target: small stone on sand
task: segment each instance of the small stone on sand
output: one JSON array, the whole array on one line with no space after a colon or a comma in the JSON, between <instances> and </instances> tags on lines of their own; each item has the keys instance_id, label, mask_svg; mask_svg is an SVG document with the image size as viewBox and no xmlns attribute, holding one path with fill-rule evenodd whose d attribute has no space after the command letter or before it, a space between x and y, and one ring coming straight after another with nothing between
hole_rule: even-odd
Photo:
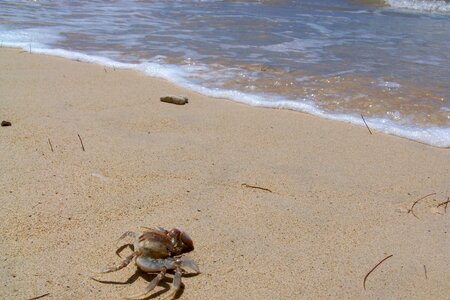
<instances>
[{"instance_id":1,"label":"small stone on sand","mask_svg":"<svg viewBox=\"0 0 450 300\"><path fill-rule=\"evenodd\" d=\"M2 121L1 124L2 128L3 127L11 126L11 122L7 121Z\"/></svg>"}]
</instances>

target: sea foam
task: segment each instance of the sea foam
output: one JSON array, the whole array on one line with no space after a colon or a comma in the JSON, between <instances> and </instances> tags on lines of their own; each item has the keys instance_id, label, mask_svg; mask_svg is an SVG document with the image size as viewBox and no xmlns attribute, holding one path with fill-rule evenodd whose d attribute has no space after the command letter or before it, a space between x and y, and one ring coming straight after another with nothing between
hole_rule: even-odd
<instances>
[{"instance_id":1,"label":"sea foam","mask_svg":"<svg viewBox=\"0 0 450 300\"><path fill-rule=\"evenodd\" d=\"M386 0L386 3L392 7L395 8L405 9L412 10L428 12L442 12L440 13L450 12L450 3L443 0Z\"/></svg>"}]
</instances>

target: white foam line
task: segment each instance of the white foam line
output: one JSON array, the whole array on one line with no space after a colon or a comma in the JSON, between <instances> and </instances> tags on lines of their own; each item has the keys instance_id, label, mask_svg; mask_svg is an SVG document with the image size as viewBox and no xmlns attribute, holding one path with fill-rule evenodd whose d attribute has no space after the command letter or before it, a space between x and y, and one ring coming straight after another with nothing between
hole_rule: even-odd
<instances>
[{"instance_id":1,"label":"white foam line","mask_svg":"<svg viewBox=\"0 0 450 300\"><path fill-rule=\"evenodd\" d=\"M450 12L450 4L443 0L385 0L385 2L393 8L406 9L427 12L440 12L444 13L446 12Z\"/></svg>"},{"instance_id":2,"label":"white foam line","mask_svg":"<svg viewBox=\"0 0 450 300\"><path fill-rule=\"evenodd\" d=\"M178 85L211 97L218 98L225 98L253 106L280 109L286 109L308 113L323 118L339 121L344 121L361 126L365 126L360 116L345 114L334 114L328 113L320 109L307 99L299 99L302 101L289 101L276 96L270 96L270 100L266 100L267 96L250 94L234 90L214 89L191 83L185 79L185 72L178 67L172 67L154 63L131 64L118 62L104 57L91 55L60 49L49 49L48 48L32 48L32 53L51 55L84 62L97 64L109 67L138 70L149 76L163 78ZM444 148L450 148L450 127L433 127L423 128L416 126L400 126L388 119L364 117L369 125L371 129L381 132L413 140L434 146ZM30 48L30 43L12 43L4 42L2 46L16 48L21 48L28 52Z\"/></svg>"}]
</instances>

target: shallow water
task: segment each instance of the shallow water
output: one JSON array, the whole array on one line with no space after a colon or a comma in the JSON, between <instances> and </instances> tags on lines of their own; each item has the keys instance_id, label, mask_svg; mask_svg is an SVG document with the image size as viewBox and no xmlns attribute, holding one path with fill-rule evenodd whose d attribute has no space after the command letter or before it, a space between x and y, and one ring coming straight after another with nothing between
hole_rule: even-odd
<instances>
[{"instance_id":1,"label":"shallow water","mask_svg":"<svg viewBox=\"0 0 450 300\"><path fill-rule=\"evenodd\" d=\"M362 113L372 128L442 147L450 147L450 4L445 1L401 0L380 0L230 1L207 0L151 1L118 0L114 1L15 1L5 0L0 3L0 40L4 46L19 46L31 51L52 54L110 65L138 69L150 75L163 77L190 88L212 96L225 97L253 105L299 110L329 118L361 124Z\"/></svg>"}]
</instances>

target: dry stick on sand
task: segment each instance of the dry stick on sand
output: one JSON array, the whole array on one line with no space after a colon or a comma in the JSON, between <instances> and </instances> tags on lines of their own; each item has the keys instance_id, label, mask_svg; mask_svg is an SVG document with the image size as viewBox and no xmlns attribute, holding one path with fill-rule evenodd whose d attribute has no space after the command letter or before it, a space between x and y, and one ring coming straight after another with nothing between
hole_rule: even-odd
<instances>
[{"instance_id":1,"label":"dry stick on sand","mask_svg":"<svg viewBox=\"0 0 450 300\"><path fill-rule=\"evenodd\" d=\"M267 191L271 193L273 192L269 189L262 187L250 185L244 183L240 185L243 187L251 188L255 189L259 189L265 191Z\"/></svg>"},{"instance_id":2,"label":"dry stick on sand","mask_svg":"<svg viewBox=\"0 0 450 300\"><path fill-rule=\"evenodd\" d=\"M52 144L50 140L50 138L48 138L48 142L50 146L52 152L54 152L54 150L52 146Z\"/></svg>"},{"instance_id":3,"label":"dry stick on sand","mask_svg":"<svg viewBox=\"0 0 450 300\"><path fill-rule=\"evenodd\" d=\"M427 274L427 272L426 265L423 265L424 270L425 278L428 279Z\"/></svg>"},{"instance_id":4,"label":"dry stick on sand","mask_svg":"<svg viewBox=\"0 0 450 300\"><path fill-rule=\"evenodd\" d=\"M47 296L51 294L49 293L48 293L35 297L27 299L28 300L34 300L42 298Z\"/></svg>"},{"instance_id":5,"label":"dry stick on sand","mask_svg":"<svg viewBox=\"0 0 450 300\"><path fill-rule=\"evenodd\" d=\"M78 133L78 137L80 141L82 148L83 151L85 151L85 149L83 143L83 142L80 135Z\"/></svg>"},{"instance_id":6,"label":"dry stick on sand","mask_svg":"<svg viewBox=\"0 0 450 300\"><path fill-rule=\"evenodd\" d=\"M411 207L408 211L408 213L412 213L414 217L418 218L419 219L415 214L413 210L414 206L420 201L430 196L435 195L436 195L436 193L432 193L430 194L429 194L420 198L413 203Z\"/></svg>"},{"instance_id":7,"label":"dry stick on sand","mask_svg":"<svg viewBox=\"0 0 450 300\"><path fill-rule=\"evenodd\" d=\"M363 115L361 113L361 117L366 127L371 135L373 134L366 122Z\"/></svg>"},{"instance_id":8,"label":"dry stick on sand","mask_svg":"<svg viewBox=\"0 0 450 300\"><path fill-rule=\"evenodd\" d=\"M363 283L364 290L366 290L366 281L369 275L382 263L386 260L393 256L394 255L390 255L388 256L383 259L378 263L366 274L364 278Z\"/></svg>"},{"instance_id":9,"label":"dry stick on sand","mask_svg":"<svg viewBox=\"0 0 450 300\"><path fill-rule=\"evenodd\" d=\"M447 201L442 202L437 205L437 209L438 208L443 205L445 205L444 207L444 211L446 214L447 207L450 202L450 197L448 197Z\"/></svg>"}]
</instances>

